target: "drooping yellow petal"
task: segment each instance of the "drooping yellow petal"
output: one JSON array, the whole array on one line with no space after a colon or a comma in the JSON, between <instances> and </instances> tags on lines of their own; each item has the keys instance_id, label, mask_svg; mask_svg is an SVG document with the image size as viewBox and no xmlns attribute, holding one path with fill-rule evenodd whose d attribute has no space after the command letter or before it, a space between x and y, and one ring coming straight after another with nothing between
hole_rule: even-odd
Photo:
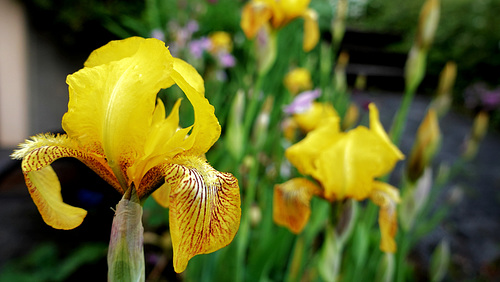
<instances>
[{"instance_id":1,"label":"drooping yellow petal","mask_svg":"<svg viewBox=\"0 0 500 282\"><path fill-rule=\"evenodd\" d=\"M203 80L197 71L189 64L179 59L174 59L172 77L176 84L180 87L187 97L192 105L194 110L194 122L192 132L186 140L186 142L192 142L191 148L184 148L188 150L183 154L198 156L206 153L219 137L221 130L220 126L214 112L214 108L204 96L204 87Z\"/></svg>"},{"instance_id":2,"label":"drooping yellow petal","mask_svg":"<svg viewBox=\"0 0 500 282\"><path fill-rule=\"evenodd\" d=\"M269 21L272 15L272 11L270 7L262 1L260 2L249 2L243 7L240 25L244 32L247 38L252 39L256 36L258 31Z\"/></svg>"},{"instance_id":3,"label":"drooping yellow petal","mask_svg":"<svg viewBox=\"0 0 500 282\"><path fill-rule=\"evenodd\" d=\"M96 155L91 155L78 149L77 145L65 136L40 135L34 137L22 144L20 149L16 150L11 156L15 158L22 159L22 169L29 192L42 217L47 224L58 229L72 229L80 225L86 215L86 211L80 208L74 207L64 203L60 192L61 188L60 183L55 173L50 164L56 160L63 157L75 157L84 163L96 172L104 179L119 191L121 188L110 169L105 162L104 158L100 158Z\"/></svg>"},{"instance_id":4,"label":"drooping yellow petal","mask_svg":"<svg viewBox=\"0 0 500 282\"><path fill-rule=\"evenodd\" d=\"M318 23L318 16L315 10L309 9L303 14L304 22L304 27L303 50L307 52L311 51L315 47L319 40L320 36L319 28Z\"/></svg>"},{"instance_id":5,"label":"drooping yellow petal","mask_svg":"<svg viewBox=\"0 0 500 282\"><path fill-rule=\"evenodd\" d=\"M25 173L25 180L32 198L46 224L58 229L72 229L80 225L87 213L87 211L64 203L60 192L61 188L58 178L51 166L46 166L41 169ZM23 168L29 165L23 162Z\"/></svg>"},{"instance_id":6,"label":"drooping yellow petal","mask_svg":"<svg viewBox=\"0 0 500 282\"><path fill-rule=\"evenodd\" d=\"M309 180L304 178L294 178L282 184L278 184L274 186L273 209L273 218L274 222L290 229L293 233L297 234L301 232L307 223L311 212L310 207L310 201L313 195L320 193L320 188L315 184Z\"/></svg>"},{"instance_id":7,"label":"drooping yellow petal","mask_svg":"<svg viewBox=\"0 0 500 282\"><path fill-rule=\"evenodd\" d=\"M174 268L177 273L184 271L189 260L195 255L213 252L229 244L234 237L238 229L241 215L239 189L237 179L230 174L218 172L202 159L195 157L176 159L177 164L165 166L165 181L170 184L169 218L174 256Z\"/></svg>"},{"instance_id":8,"label":"drooping yellow petal","mask_svg":"<svg viewBox=\"0 0 500 282\"><path fill-rule=\"evenodd\" d=\"M93 52L86 63L87 67L67 77L67 82L69 86L70 98L67 112L63 118L63 127L70 137L79 140L85 147L101 147L108 160L109 165L117 177L122 187L127 187L129 181L126 170L138 156L143 154L145 136L147 136L152 120L156 97L159 90L170 85L169 75L172 67L172 57L162 41L134 37L125 40L113 41Z\"/></svg>"},{"instance_id":9,"label":"drooping yellow petal","mask_svg":"<svg viewBox=\"0 0 500 282\"><path fill-rule=\"evenodd\" d=\"M79 144L65 135L39 134L19 145L19 149L15 150L11 156L12 158L22 160L27 159L26 162L31 163L30 170L36 170L50 164L59 158L70 157L76 158L96 173L103 179L120 193L124 193L116 178L107 163L104 156L95 151L85 151L86 148L81 148Z\"/></svg>"},{"instance_id":10,"label":"drooping yellow petal","mask_svg":"<svg viewBox=\"0 0 500 282\"><path fill-rule=\"evenodd\" d=\"M386 183L375 181L373 184L373 189L370 197L373 202L380 207L379 216L379 224L381 235L380 249L385 252L392 253L396 252L396 243L394 239L397 232L397 219L396 204L400 202L399 191L394 187Z\"/></svg>"},{"instance_id":11,"label":"drooping yellow petal","mask_svg":"<svg viewBox=\"0 0 500 282\"><path fill-rule=\"evenodd\" d=\"M12 155L13 158L22 159L22 170L31 196L46 224L58 229L72 229L80 225L87 212L80 208L74 207L64 203L60 192L61 188L58 178L51 166L51 163L60 158L67 157L73 157L81 161L94 171L116 189L119 193L124 193L112 171L107 164L104 157L95 152L88 152L81 149L76 142L70 139L65 135L54 136L49 134L35 136L20 145L20 149L16 150Z\"/></svg>"}]
</instances>

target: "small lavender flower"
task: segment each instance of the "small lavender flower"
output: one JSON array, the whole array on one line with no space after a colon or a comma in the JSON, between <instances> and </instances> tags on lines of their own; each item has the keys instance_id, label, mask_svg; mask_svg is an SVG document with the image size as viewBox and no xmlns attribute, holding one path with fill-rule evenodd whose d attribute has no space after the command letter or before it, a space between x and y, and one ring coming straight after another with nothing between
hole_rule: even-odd
<instances>
[{"instance_id":1,"label":"small lavender flower","mask_svg":"<svg viewBox=\"0 0 500 282\"><path fill-rule=\"evenodd\" d=\"M189 32L192 37L192 33L193 34L199 30L199 25L197 21L195 20L191 20L187 23L186 27L186 30L189 31Z\"/></svg>"},{"instance_id":2,"label":"small lavender flower","mask_svg":"<svg viewBox=\"0 0 500 282\"><path fill-rule=\"evenodd\" d=\"M295 114L304 112L308 110L311 106L313 101L321 95L321 91L318 89L315 90L307 91L301 93L296 96L292 103L284 108L284 112L287 114Z\"/></svg>"},{"instance_id":3,"label":"small lavender flower","mask_svg":"<svg viewBox=\"0 0 500 282\"><path fill-rule=\"evenodd\" d=\"M211 47L211 41L206 37L202 37L202 38L194 40L192 40L189 44L189 48L190 52L193 56L194 57L198 59L202 57L203 53Z\"/></svg>"},{"instance_id":4,"label":"small lavender flower","mask_svg":"<svg viewBox=\"0 0 500 282\"><path fill-rule=\"evenodd\" d=\"M165 35L163 31L163 30L156 28L157 29L153 29L151 33L151 37L154 38L159 39L157 40L165 41Z\"/></svg>"},{"instance_id":5,"label":"small lavender flower","mask_svg":"<svg viewBox=\"0 0 500 282\"><path fill-rule=\"evenodd\" d=\"M235 58L232 54L225 52L220 52L217 56L218 60L220 64L223 68L229 68L234 67L236 63L236 59Z\"/></svg>"},{"instance_id":6,"label":"small lavender flower","mask_svg":"<svg viewBox=\"0 0 500 282\"><path fill-rule=\"evenodd\" d=\"M485 83L476 83L466 89L464 93L466 106L471 109L475 109L480 108L484 110L491 111L500 108L500 88L490 90Z\"/></svg>"}]
</instances>

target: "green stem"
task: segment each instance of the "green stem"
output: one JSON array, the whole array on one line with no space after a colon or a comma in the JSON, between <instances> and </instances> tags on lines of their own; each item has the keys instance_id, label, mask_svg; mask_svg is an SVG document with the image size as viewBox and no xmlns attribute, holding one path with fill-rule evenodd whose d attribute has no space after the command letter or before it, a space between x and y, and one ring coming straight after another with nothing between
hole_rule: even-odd
<instances>
[{"instance_id":1,"label":"green stem","mask_svg":"<svg viewBox=\"0 0 500 282\"><path fill-rule=\"evenodd\" d=\"M407 118L409 111L415 92L415 91L411 89L406 89L401 105L394 119L392 127L390 133L392 141L398 147L403 133L403 131L406 125Z\"/></svg>"},{"instance_id":2,"label":"green stem","mask_svg":"<svg viewBox=\"0 0 500 282\"><path fill-rule=\"evenodd\" d=\"M108 263L108 281L145 281L145 269L143 243L142 207L133 184L126 192L118 204L116 208L115 216L113 220L107 259Z\"/></svg>"},{"instance_id":3,"label":"green stem","mask_svg":"<svg viewBox=\"0 0 500 282\"><path fill-rule=\"evenodd\" d=\"M257 80L253 89L252 90L252 94L249 99L249 103L245 103L249 106L245 112L244 123L245 137L249 138L256 115L262 101L261 97L260 97L262 89L263 77L266 75L258 74Z\"/></svg>"},{"instance_id":4,"label":"green stem","mask_svg":"<svg viewBox=\"0 0 500 282\"><path fill-rule=\"evenodd\" d=\"M405 260L410 249L411 245L412 235L411 237L411 232L405 232L404 230L400 230L400 235L399 237L400 239L398 243L398 247L399 249L397 253L396 270L396 277L395 281L396 281L400 282L405 281L405 277L406 267Z\"/></svg>"}]
</instances>

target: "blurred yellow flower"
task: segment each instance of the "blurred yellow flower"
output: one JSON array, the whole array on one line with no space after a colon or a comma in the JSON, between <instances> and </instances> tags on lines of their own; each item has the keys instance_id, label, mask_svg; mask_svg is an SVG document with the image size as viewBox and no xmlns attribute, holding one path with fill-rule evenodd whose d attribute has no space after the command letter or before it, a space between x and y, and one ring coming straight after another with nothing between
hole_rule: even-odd
<instances>
[{"instance_id":1,"label":"blurred yellow flower","mask_svg":"<svg viewBox=\"0 0 500 282\"><path fill-rule=\"evenodd\" d=\"M209 50L211 54L217 54L221 52L228 53L232 52L233 44L230 34L226 32L220 31L213 33L209 35L209 39L211 43L210 49Z\"/></svg>"},{"instance_id":2,"label":"blurred yellow flower","mask_svg":"<svg viewBox=\"0 0 500 282\"><path fill-rule=\"evenodd\" d=\"M287 89L294 95L306 90L310 90L312 87L312 81L310 72L304 68L295 68L288 72L284 79L284 84Z\"/></svg>"},{"instance_id":3,"label":"blurred yellow flower","mask_svg":"<svg viewBox=\"0 0 500 282\"><path fill-rule=\"evenodd\" d=\"M231 174L218 172L207 163L203 156L219 137L221 129L212 107L204 96L204 81L192 66L181 60L173 57L162 41L134 37L123 40L113 41L93 52L84 64L84 68L67 77L70 95L68 109L61 123L66 134L61 135L43 134L33 137L22 144L11 156L22 161L22 168L30 194L45 222L52 227L60 229L73 229L81 224L87 212L63 202L59 180L51 166L52 162L63 157L73 157L83 162L122 194L131 189L136 189L138 198L143 199L153 193L154 198L162 205L170 208L169 217L174 256L174 267L176 272L182 272L194 255L212 252L230 243L238 230L241 212L238 182ZM167 117L162 101L157 98L158 90L177 84L183 91L194 108L194 124L186 128L179 128L179 99L171 112Z\"/></svg>"},{"instance_id":4,"label":"blurred yellow flower","mask_svg":"<svg viewBox=\"0 0 500 282\"><path fill-rule=\"evenodd\" d=\"M330 118L339 119L338 115L336 111L332 105L327 103L313 102L307 110L303 112L296 113L293 115L293 119L301 130L306 133L312 131L317 128L326 120Z\"/></svg>"},{"instance_id":5,"label":"blurred yellow flower","mask_svg":"<svg viewBox=\"0 0 500 282\"><path fill-rule=\"evenodd\" d=\"M383 176L393 169L397 161L401 160L405 157L389 139L379 120L378 110L374 104L370 104L370 128L360 126L347 132L340 132L339 118L335 117L326 118L301 141L293 145L286 150L285 154L288 159L302 174L312 176L321 186L319 195L329 201L339 201L349 197L359 201L369 198L376 204L380 206L379 223L382 235L381 249L386 252L394 252L396 248L394 238L397 227L395 206L399 201L399 193L397 189L385 183L376 181L375 178ZM304 199L303 193L311 195L317 193L316 189L302 188L289 189L287 195L281 198L282 203L275 204L274 208L282 207L281 214L294 214L295 205L288 204L296 200L297 195ZM288 223L284 225L298 233L302 228L292 228L293 224ZM283 223L288 221L275 217L275 221ZM283 209L287 206L291 208ZM304 212L304 216L308 215Z\"/></svg>"},{"instance_id":6,"label":"blurred yellow flower","mask_svg":"<svg viewBox=\"0 0 500 282\"><path fill-rule=\"evenodd\" d=\"M297 18L304 18L304 30L303 49L308 52L315 47L319 39L318 14L313 10L308 8L310 0L252 0L243 7L241 22L241 26L247 37L251 39L255 37L260 29L265 26L278 30Z\"/></svg>"}]
</instances>

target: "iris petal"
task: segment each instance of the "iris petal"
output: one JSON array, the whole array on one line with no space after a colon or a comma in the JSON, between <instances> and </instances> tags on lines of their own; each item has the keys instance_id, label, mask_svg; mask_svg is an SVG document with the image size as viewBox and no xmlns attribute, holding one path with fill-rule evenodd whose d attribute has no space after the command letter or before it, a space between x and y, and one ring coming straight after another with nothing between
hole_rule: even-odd
<instances>
[{"instance_id":1,"label":"iris petal","mask_svg":"<svg viewBox=\"0 0 500 282\"><path fill-rule=\"evenodd\" d=\"M323 121L323 124L315 130L310 132L304 139L288 148L285 152L287 158L302 174L311 175L316 171L317 167L316 161L318 156L322 154L325 149L333 142L342 136L339 130L339 122L338 118L332 117Z\"/></svg>"},{"instance_id":2,"label":"iris petal","mask_svg":"<svg viewBox=\"0 0 500 282\"><path fill-rule=\"evenodd\" d=\"M379 224L381 235L380 249L385 252L394 253L396 250L396 243L394 239L397 231L397 219L396 204L400 202L399 191L395 187L383 182L374 181L373 188L370 198L374 203L380 207L379 216Z\"/></svg>"},{"instance_id":3,"label":"iris petal","mask_svg":"<svg viewBox=\"0 0 500 282\"><path fill-rule=\"evenodd\" d=\"M339 119L338 114L332 105L330 104L316 102L312 102L311 106L307 110L303 112L294 114L293 117L301 129L305 132L309 132L315 129L325 122L325 120L333 117Z\"/></svg>"},{"instance_id":4,"label":"iris petal","mask_svg":"<svg viewBox=\"0 0 500 282\"><path fill-rule=\"evenodd\" d=\"M172 67L172 58L164 43L158 40L133 37L125 40L111 42L93 52L86 63L87 67L67 77L67 82L69 86L70 97L68 112L64 115L62 124L64 129L70 137L78 140L83 144L89 147L101 146L109 163L123 188L129 185L126 170L138 156L143 155L144 138L148 133L152 120L156 97L159 90L168 86L170 82L168 78Z\"/></svg>"},{"instance_id":5,"label":"iris petal","mask_svg":"<svg viewBox=\"0 0 500 282\"><path fill-rule=\"evenodd\" d=\"M98 174L120 192L124 193L103 157L85 152L79 149L77 145L64 135L57 136L47 135L39 135L24 143L21 148L13 153L12 157L22 159L22 169L30 194L45 222L52 227L60 229L72 229L80 225L86 214L85 210L65 204L60 193L61 187L58 179L50 164L59 158L68 157L72 157L77 158Z\"/></svg>"},{"instance_id":6,"label":"iris petal","mask_svg":"<svg viewBox=\"0 0 500 282\"><path fill-rule=\"evenodd\" d=\"M259 2L249 2L243 7L241 19L241 26L247 38L253 39L257 34L260 29L270 20L273 14L271 9L267 3Z\"/></svg>"},{"instance_id":7,"label":"iris petal","mask_svg":"<svg viewBox=\"0 0 500 282\"><path fill-rule=\"evenodd\" d=\"M317 185L305 178L294 178L282 184L275 185L274 189L273 206L273 220L278 224L286 227L296 234L300 233L304 228L308 221L311 212L310 207L310 202L313 195L320 193L320 189Z\"/></svg>"},{"instance_id":8,"label":"iris petal","mask_svg":"<svg viewBox=\"0 0 500 282\"><path fill-rule=\"evenodd\" d=\"M311 50L315 47L319 40L320 34L319 32L318 17L317 13L313 9L309 9L303 14L304 22L304 33L303 46L303 50L307 52Z\"/></svg>"},{"instance_id":9,"label":"iris petal","mask_svg":"<svg viewBox=\"0 0 500 282\"><path fill-rule=\"evenodd\" d=\"M72 229L80 225L87 213L84 209L78 208L64 203L60 192L61 188L58 178L51 166L45 166L42 169L25 173L25 180L32 198L46 224L58 229Z\"/></svg>"},{"instance_id":10,"label":"iris petal","mask_svg":"<svg viewBox=\"0 0 500 282\"><path fill-rule=\"evenodd\" d=\"M221 129L214 112L214 108L204 96L204 87L203 80L197 71L189 64L179 59L174 59L172 77L175 82L183 91L192 105L194 110L194 122L192 131L187 140L193 143L192 144L191 148L183 154L198 156L206 153L220 136Z\"/></svg>"},{"instance_id":11,"label":"iris petal","mask_svg":"<svg viewBox=\"0 0 500 282\"><path fill-rule=\"evenodd\" d=\"M378 109L374 103L369 103L370 118L369 116L370 122L370 130L376 134L382 140L385 145L387 152L388 152L386 161L395 163L398 160L403 160L404 156L402 152L392 143L389 137L383 127L379 119L379 113ZM387 170L383 172L382 171L382 175L390 171L391 170Z\"/></svg>"},{"instance_id":12,"label":"iris petal","mask_svg":"<svg viewBox=\"0 0 500 282\"><path fill-rule=\"evenodd\" d=\"M238 229L241 215L239 189L237 179L230 174L218 172L200 158L191 157L177 160L181 164L165 166L165 179L172 189L170 193L169 213L170 229L174 253L174 268L176 272L183 272L189 260L195 255L213 252L229 244L235 235Z\"/></svg>"}]
</instances>

